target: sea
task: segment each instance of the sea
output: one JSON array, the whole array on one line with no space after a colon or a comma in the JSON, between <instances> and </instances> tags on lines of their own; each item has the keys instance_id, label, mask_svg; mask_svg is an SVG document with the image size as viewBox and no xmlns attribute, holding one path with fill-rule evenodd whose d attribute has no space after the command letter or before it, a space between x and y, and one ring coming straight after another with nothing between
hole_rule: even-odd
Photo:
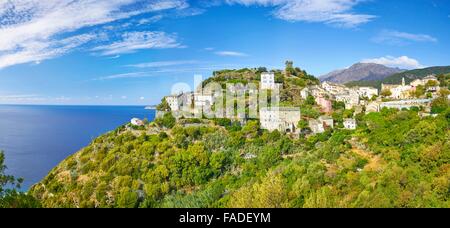
<instances>
[{"instance_id":1,"label":"sea","mask_svg":"<svg viewBox=\"0 0 450 228\"><path fill-rule=\"evenodd\" d=\"M0 148L5 154L5 163L7 167L6 173L14 176L25 178L20 190L25 191L34 184L38 182L48 174L50 170L60 163L62 160L86 146L95 138L122 125L127 123L133 118L146 118L151 121L155 116L155 110L146 109L142 106L50 106L28 105L0 105Z\"/></svg>"}]
</instances>

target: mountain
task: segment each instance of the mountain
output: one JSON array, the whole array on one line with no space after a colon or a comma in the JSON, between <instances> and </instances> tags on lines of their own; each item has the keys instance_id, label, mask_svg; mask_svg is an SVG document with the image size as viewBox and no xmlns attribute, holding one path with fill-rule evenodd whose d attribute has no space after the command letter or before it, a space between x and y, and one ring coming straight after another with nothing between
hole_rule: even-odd
<instances>
[{"instance_id":1,"label":"mountain","mask_svg":"<svg viewBox=\"0 0 450 228\"><path fill-rule=\"evenodd\" d=\"M394 74L385 78L382 80L359 81L354 81L346 83L347 86L370 86L380 88L382 83L389 84L400 84L404 77L407 84L416 79L427 77L426 76L434 74L434 75L449 74L450 72L450 66L437 66L435 67L431 67L422 69L418 69L406 71Z\"/></svg>"},{"instance_id":2,"label":"mountain","mask_svg":"<svg viewBox=\"0 0 450 228\"><path fill-rule=\"evenodd\" d=\"M338 83L342 83L342 84L353 81L366 81L381 80L385 78L394 74L402 72L403 70L397 68L393 68L387 67L383 65L372 63L357 63L349 68L341 70L334 71L320 77L320 81L328 81Z\"/></svg>"}]
</instances>

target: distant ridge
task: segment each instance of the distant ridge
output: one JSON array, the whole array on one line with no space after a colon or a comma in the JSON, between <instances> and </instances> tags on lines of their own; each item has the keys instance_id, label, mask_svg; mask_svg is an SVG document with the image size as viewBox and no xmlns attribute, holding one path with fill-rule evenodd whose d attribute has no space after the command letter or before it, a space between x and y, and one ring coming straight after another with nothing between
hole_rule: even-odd
<instances>
[{"instance_id":1,"label":"distant ridge","mask_svg":"<svg viewBox=\"0 0 450 228\"><path fill-rule=\"evenodd\" d=\"M320 77L320 81L328 81L336 83L340 83L342 84L354 81L371 81L382 80L387 77L397 73L405 71L397 68L393 68L387 67L383 65L372 63L357 63L346 69L334 71Z\"/></svg>"},{"instance_id":2,"label":"distant ridge","mask_svg":"<svg viewBox=\"0 0 450 228\"><path fill-rule=\"evenodd\" d=\"M371 86L375 87L380 88L382 83L389 84L399 84L402 82L402 78L405 78L405 83L409 83L416 79L420 79L432 74L436 75L443 74L450 74L450 66L436 66L427 68L411 70L395 74L387 77L382 80L362 81L354 81L346 83L347 86Z\"/></svg>"},{"instance_id":3,"label":"distant ridge","mask_svg":"<svg viewBox=\"0 0 450 228\"><path fill-rule=\"evenodd\" d=\"M421 69L412 70L399 73L390 76L381 81L384 83L389 84L401 83L403 77L404 77L406 82L408 83L416 79L425 77L432 74L437 75L442 74L446 74L450 73L450 66L434 66L436 67L432 67Z\"/></svg>"}]
</instances>

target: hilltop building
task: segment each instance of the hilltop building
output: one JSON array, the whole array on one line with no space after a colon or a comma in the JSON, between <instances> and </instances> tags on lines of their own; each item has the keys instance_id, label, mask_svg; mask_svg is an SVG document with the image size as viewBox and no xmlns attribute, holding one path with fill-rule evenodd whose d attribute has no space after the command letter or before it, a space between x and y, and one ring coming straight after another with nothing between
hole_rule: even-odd
<instances>
[{"instance_id":1,"label":"hilltop building","mask_svg":"<svg viewBox=\"0 0 450 228\"><path fill-rule=\"evenodd\" d=\"M260 89L265 90L273 90L279 88L280 84L276 83L275 82L275 74L272 72L263 72L265 73L261 73L261 78Z\"/></svg>"},{"instance_id":2,"label":"hilltop building","mask_svg":"<svg viewBox=\"0 0 450 228\"><path fill-rule=\"evenodd\" d=\"M269 108L260 108L260 118L261 128L271 131L277 130L281 132L295 133L297 129L296 130L297 125L301 118L300 108L275 107Z\"/></svg>"},{"instance_id":3,"label":"hilltop building","mask_svg":"<svg viewBox=\"0 0 450 228\"><path fill-rule=\"evenodd\" d=\"M169 106L172 111L178 111L180 109L181 103L181 94L177 95L167 96L165 99Z\"/></svg>"}]
</instances>

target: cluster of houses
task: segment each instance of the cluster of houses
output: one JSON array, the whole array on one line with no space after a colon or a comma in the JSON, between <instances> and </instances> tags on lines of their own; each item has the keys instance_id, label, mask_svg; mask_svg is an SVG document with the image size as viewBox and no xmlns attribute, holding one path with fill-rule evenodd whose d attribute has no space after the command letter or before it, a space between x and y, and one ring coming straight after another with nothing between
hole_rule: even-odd
<instances>
[{"instance_id":1,"label":"cluster of houses","mask_svg":"<svg viewBox=\"0 0 450 228\"><path fill-rule=\"evenodd\" d=\"M406 85L404 77L402 80L402 85L382 84L382 91L389 91L390 93L389 98L396 99L409 99L413 96L411 95L419 86L423 86L426 90L426 92L431 94L433 96L437 96L437 94L440 90L439 84L440 84L437 78L433 75L430 75L422 79L417 79L413 81L408 85Z\"/></svg>"},{"instance_id":2,"label":"cluster of houses","mask_svg":"<svg viewBox=\"0 0 450 228\"><path fill-rule=\"evenodd\" d=\"M328 82L324 82L319 85L309 86L300 91L301 98L307 100L311 95L317 104L325 115L318 118L309 120L309 128L313 134L321 133L325 131L329 128L334 128L335 124L333 120L329 115L333 112L333 101L341 102L345 104L345 109L354 109L356 114L364 111L367 113L380 111L384 107L401 109L415 106L420 107L428 107L433 99L411 99L411 91L413 91L419 86L423 86L427 85L427 91L434 94L439 91L439 83L436 77L431 75L421 79L415 80L406 86L404 78L401 85L392 85L382 84L382 90L389 90L391 101L383 102L379 95L379 90L372 87L356 87L350 88L343 85ZM290 133L300 133L300 129L296 128L301 118L300 108L294 107L289 108L285 107L260 107L258 110L261 128L271 131L277 130L281 132ZM187 107L195 112L201 112L205 106L209 106L213 105L217 98L216 93L193 92L169 96L165 98L172 112L180 112L182 107ZM271 90L278 89L283 85L276 83L274 73L271 72L261 73L260 90ZM357 126L355 118L349 118L343 120L343 125L345 129L354 130ZM233 92L252 92L255 88L250 89L247 85L239 85L239 86L228 88L233 90ZM245 115L235 117L243 122L247 119ZM428 83L431 81L435 83Z\"/></svg>"}]
</instances>

